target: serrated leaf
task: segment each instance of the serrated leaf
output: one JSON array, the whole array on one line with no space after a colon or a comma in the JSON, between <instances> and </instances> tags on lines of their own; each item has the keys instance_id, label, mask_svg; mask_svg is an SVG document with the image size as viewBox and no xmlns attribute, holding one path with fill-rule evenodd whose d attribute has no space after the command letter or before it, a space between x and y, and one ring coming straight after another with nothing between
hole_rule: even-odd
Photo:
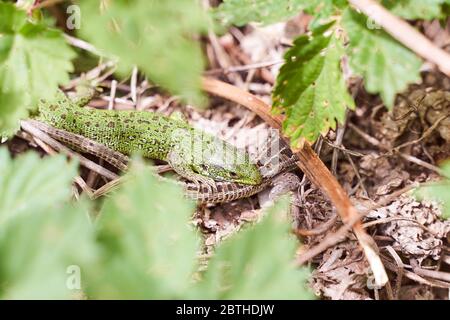
<instances>
[{"instance_id":1,"label":"serrated leaf","mask_svg":"<svg viewBox=\"0 0 450 320\"><path fill-rule=\"evenodd\" d=\"M88 272L88 282L87 295L92 298L148 299L179 298L184 296L191 281L191 274L195 269L198 246L198 240L194 231L188 224L189 218L194 209L194 204L183 198L182 190L177 186L164 182L157 181L149 168L145 168L141 165L133 169L129 181L121 189L104 203L98 223L98 243L102 251L101 262L97 269L91 268Z\"/></svg>"},{"instance_id":2,"label":"serrated leaf","mask_svg":"<svg viewBox=\"0 0 450 320\"><path fill-rule=\"evenodd\" d=\"M76 208L69 205L72 178L75 174L76 168L75 164L68 164L63 157L49 157L41 160L34 152L24 155L12 160L6 148L0 148L0 295L0 299L64 299L80 293L80 289L68 286L69 275L66 270L70 265L85 266L94 257L95 249L92 245L93 233L86 211L86 206L79 204Z\"/></svg>"},{"instance_id":3,"label":"serrated leaf","mask_svg":"<svg viewBox=\"0 0 450 320\"><path fill-rule=\"evenodd\" d=\"M306 268L297 268L293 264L297 240L289 234L290 221L287 219L288 201L281 201L271 208L262 221L234 235L220 244L210 261L202 280L193 292L193 298L204 299L309 299L313 297L305 283L309 274Z\"/></svg>"},{"instance_id":4,"label":"serrated leaf","mask_svg":"<svg viewBox=\"0 0 450 320\"><path fill-rule=\"evenodd\" d=\"M213 12L216 16L224 25L233 24L240 26L244 25L250 22L260 22L266 24L272 23L284 20L299 14L302 9L308 4L308 1L302 0L224 0L218 8Z\"/></svg>"},{"instance_id":5,"label":"serrated leaf","mask_svg":"<svg viewBox=\"0 0 450 320\"><path fill-rule=\"evenodd\" d=\"M308 1L307 5L304 9L304 11L312 16L312 19L308 26L311 28L315 28L327 23L334 19L335 16L340 14L341 11L348 6L347 0L332 0L328 1L318 0Z\"/></svg>"},{"instance_id":6,"label":"serrated leaf","mask_svg":"<svg viewBox=\"0 0 450 320\"><path fill-rule=\"evenodd\" d=\"M80 297L83 281L82 274L85 266L88 266L95 257L94 236L93 229L89 221L85 208L79 204L75 207L60 204L59 208L53 207L47 210L37 209L30 209L27 215L19 215L0 225L0 299L66 299ZM72 267L79 270L80 274L70 273ZM76 279L71 280L71 276L78 277L80 281ZM67 184L64 188L70 188Z\"/></svg>"},{"instance_id":7,"label":"serrated leaf","mask_svg":"<svg viewBox=\"0 0 450 320\"><path fill-rule=\"evenodd\" d=\"M392 13L405 19L419 19L430 20L435 18L439 18L443 16L442 10L442 6L447 0L383 0L382 5L389 9Z\"/></svg>"},{"instance_id":8,"label":"serrated leaf","mask_svg":"<svg viewBox=\"0 0 450 320\"><path fill-rule=\"evenodd\" d=\"M11 159L6 148L0 148L0 225L6 220L12 217L22 214L31 214L35 211L43 211L59 205L63 200L67 200L71 193L70 185L73 178L76 174L77 166L75 162L70 163L62 156L49 157L42 161L36 153L28 153L15 159Z\"/></svg>"},{"instance_id":9,"label":"serrated leaf","mask_svg":"<svg viewBox=\"0 0 450 320\"><path fill-rule=\"evenodd\" d=\"M27 109L23 107L25 103L25 99L21 92L4 92L0 88L0 137L8 137L14 134L18 124L17 120L26 117L28 113Z\"/></svg>"},{"instance_id":10,"label":"serrated leaf","mask_svg":"<svg viewBox=\"0 0 450 320\"><path fill-rule=\"evenodd\" d=\"M414 54L391 37L381 29L371 28L366 16L362 15L351 9L347 9L342 18L342 23L350 39L349 50L350 65L355 72L363 77L365 87L369 93L379 93L385 104L390 108L393 106L396 94L406 89L408 84L420 81L420 75L419 71L421 64L421 60Z\"/></svg>"},{"instance_id":11,"label":"serrated leaf","mask_svg":"<svg viewBox=\"0 0 450 320\"><path fill-rule=\"evenodd\" d=\"M67 44L60 31L47 28L44 24L28 22L25 12L17 8L11 3L0 3L0 100L9 104L0 106L0 132L8 132L18 127L18 117L23 115L39 98L51 98L59 85L69 81L68 72L72 71L71 59L75 56L74 52ZM16 101L20 99L20 104Z\"/></svg>"},{"instance_id":12,"label":"serrated leaf","mask_svg":"<svg viewBox=\"0 0 450 320\"><path fill-rule=\"evenodd\" d=\"M335 14L338 9L342 9L348 4L346 0L333 0L329 1L317 0L236 0L226 0L221 3L219 7L213 10L213 13L220 22L225 25L233 24L241 26L251 22L261 23L264 25L277 22L285 21L297 15L303 10L314 17L310 25L315 26L328 22L331 16Z\"/></svg>"},{"instance_id":13,"label":"serrated leaf","mask_svg":"<svg viewBox=\"0 0 450 320\"><path fill-rule=\"evenodd\" d=\"M100 8L97 1L85 0L80 2L83 14L81 30L81 34L99 48L119 58L119 72L123 75L129 72L135 64L151 79L176 94L180 94L184 99L198 103L201 101L200 86L200 74L203 69L203 58L199 43L193 40L194 35L205 30L207 24L206 13L202 11L196 0L138 0L134 1L118 0L109 3L104 2Z\"/></svg>"},{"instance_id":14,"label":"serrated leaf","mask_svg":"<svg viewBox=\"0 0 450 320\"><path fill-rule=\"evenodd\" d=\"M434 200L439 201L442 205L443 210L442 212L444 218L450 218L450 161L447 161L441 168L445 176L443 177L441 181L434 182L420 188L416 191L416 195L420 198L425 198Z\"/></svg>"},{"instance_id":15,"label":"serrated leaf","mask_svg":"<svg viewBox=\"0 0 450 320\"><path fill-rule=\"evenodd\" d=\"M354 108L354 102L347 90L340 66L341 59L344 53L341 41L330 28L332 23L314 29L311 37L304 35L296 39L293 47L286 52L285 57L286 62L282 67L278 76L273 94L274 109L278 111L286 111L287 117L283 124L283 128L286 135L291 138L291 144L298 147L305 139L313 143L320 134L324 134L331 128L335 128L336 120L343 123L346 107Z\"/></svg>"}]
</instances>

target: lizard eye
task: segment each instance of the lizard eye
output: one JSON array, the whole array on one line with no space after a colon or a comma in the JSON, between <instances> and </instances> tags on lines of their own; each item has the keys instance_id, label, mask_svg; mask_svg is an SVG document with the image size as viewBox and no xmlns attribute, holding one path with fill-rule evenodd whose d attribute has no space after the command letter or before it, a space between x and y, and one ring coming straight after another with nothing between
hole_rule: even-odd
<instances>
[{"instance_id":1,"label":"lizard eye","mask_svg":"<svg viewBox=\"0 0 450 320\"><path fill-rule=\"evenodd\" d=\"M237 178L238 176L239 175L235 172L233 171L230 172L230 177L233 178Z\"/></svg>"},{"instance_id":2,"label":"lizard eye","mask_svg":"<svg viewBox=\"0 0 450 320\"><path fill-rule=\"evenodd\" d=\"M202 170L207 171L208 170L208 166L205 164L201 164L200 166Z\"/></svg>"}]
</instances>

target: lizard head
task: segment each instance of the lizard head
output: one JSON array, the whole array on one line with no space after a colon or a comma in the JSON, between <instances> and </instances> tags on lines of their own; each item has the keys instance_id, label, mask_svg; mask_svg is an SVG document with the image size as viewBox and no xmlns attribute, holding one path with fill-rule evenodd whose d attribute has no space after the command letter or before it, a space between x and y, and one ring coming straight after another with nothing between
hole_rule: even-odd
<instances>
[{"instance_id":1,"label":"lizard head","mask_svg":"<svg viewBox=\"0 0 450 320\"><path fill-rule=\"evenodd\" d=\"M212 143L207 146L203 151L200 161L193 161L191 168L196 173L210 178L216 181L227 181L241 184L254 185L260 184L262 180L261 174L256 164L251 161L248 154L221 140L214 139Z\"/></svg>"},{"instance_id":2,"label":"lizard head","mask_svg":"<svg viewBox=\"0 0 450 320\"><path fill-rule=\"evenodd\" d=\"M203 132L192 129L181 129L172 135L172 140L174 143L174 147L169 156L169 162L176 171L188 178L190 174L199 175L217 181L224 181L250 185L256 185L261 183L262 177L257 165L253 163L247 153L218 138Z\"/></svg>"}]
</instances>

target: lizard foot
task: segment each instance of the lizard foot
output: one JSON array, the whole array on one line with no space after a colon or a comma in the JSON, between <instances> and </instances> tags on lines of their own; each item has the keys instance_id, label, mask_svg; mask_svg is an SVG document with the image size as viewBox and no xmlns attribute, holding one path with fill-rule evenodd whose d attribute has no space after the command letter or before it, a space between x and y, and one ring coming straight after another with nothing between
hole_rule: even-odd
<instances>
[{"instance_id":1,"label":"lizard foot","mask_svg":"<svg viewBox=\"0 0 450 320\"><path fill-rule=\"evenodd\" d=\"M218 189L216 183L213 179L199 175L195 175L188 178L191 179L198 187L200 191L202 187L201 183L202 184L205 185L207 189L210 194L217 193L218 193Z\"/></svg>"}]
</instances>

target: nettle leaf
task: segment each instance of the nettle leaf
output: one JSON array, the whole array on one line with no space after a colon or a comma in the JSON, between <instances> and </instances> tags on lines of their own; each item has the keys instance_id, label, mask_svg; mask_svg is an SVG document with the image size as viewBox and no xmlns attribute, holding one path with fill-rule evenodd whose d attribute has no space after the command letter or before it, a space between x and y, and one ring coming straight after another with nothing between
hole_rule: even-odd
<instances>
[{"instance_id":1,"label":"nettle leaf","mask_svg":"<svg viewBox=\"0 0 450 320\"><path fill-rule=\"evenodd\" d=\"M278 76L273 94L273 108L278 111L285 111L287 117L283 124L283 128L286 135L291 138L291 145L296 146L302 145L304 139L310 142L314 142L320 134L324 134L331 128L336 128L336 121L344 122L346 107L354 108L354 101L348 93L341 69L340 64L344 51L341 41L331 27L332 23L314 29L311 36L303 35L296 39L293 47L286 52L285 57L286 62L282 67Z\"/></svg>"},{"instance_id":2,"label":"nettle leaf","mask_svg":"<svg viewBox=\"0 0 450 320\"><path fill-rule=\"evenodd\" d=\"M10 219L0 225L0 299L65 299L82 297L83 277L84 271L95 258L96 254L94 231L87 214L87 207L79 204L75 207L60 202L60 206L44 210L41 208L29 210L27 215L23 214ZM63 187L70 188L69 184Z\"/></svg>"},{"instance_id":3,"label":"nettle leaf","mask_svg":"<svg viewBox=\"0 0 450 320\"><path fill-rule=\"evenodd\" d=\"M335 19L334 16L339 15L342 10L346 8L348 4L347 0L333 0L329 1L317 0L308 1L307 5L304 9L305 12L311 15L313 19L309 24L310 28L315 28L319 26L330 22L330 21Z\"/></svg>"},{"instance_id":4,"label":"nettle leaf","mask_svg":"<svg viewBox=\"0 0 450 320\"><path fill-rule=\"evenodd\" d=\"M301 0L224 0L218 8L214 10L214 14L224 25L233 24L240 26L244 25L250 22L260 22L266 24L282 21L299 14L302 9L307 5L309 1Z\"/></svg>"},{"instance_id":5,"label":"nettle leaf","mask_svg":"<svg viewBox=\"0 0 450 320\"><path fill-rule=\"evenodd\" d=\"M0 101L5 104L0 105L0 133L9 132L18 127L18 119L25 114L27 109L31 107L39 98L51 98L60 84L66 83L69 79L68 73L73 69L71 60L75 55L74 51L67 44L60 31L52 29L41 23L33 23L28 21L25 12L17 8L11 3L0 2Z\"/></svg>"},{"instance_id":6,"label":"nettle leaf","mask_svg":"<svg viewBox=\"0 0 450 320\"><path fill-rule=\"evenodd\" d=\"M86 206L79 204L75 207L69 205L71 186L71 180L76 174L76 165L67 163L64 157L48 157L41 160L34 152L11 159L6 148L0 148L0 299L66 299L80 294L79 281L71 281L69 272L71 266L79 267L87 265L95 255L93 227L89 223Z\"/></svg>"},{"instance_id":7,"label":"nettle leaf","mask_svg":"<svg viewBox=\"0 0 450 320\"><path fill-rule=\"evenodd\" d=\"M198 103L201 101L200 86L200 75L204 64L200 44L193 39L196 33L206 31L207 21L206 12L203 11L196 0L137 0L133 1L119 0L104 2L100 5L98 1L84 0L80 2L83 15L80 33L100 49L120 58L119 73L123 75L128 73L135 64L151 79L176 94L180 94L184 99Z\"/></svg>"},{"instance_id":8,"label":"nettle leaf","mask_svg":"<svg viewBox=\"0 0 450 320\"><path fill-rule=\"evenodd\" d=\"M6 220L17 215L24 214L33 214L33 212L46 210L59 205L63 200L67 200L72 192L70 187L72 179L76 176L77 166L75 162L70 163L62 156L48 157L43 160L35 153L29 153L14 160L10 158L8 150L0 147L0 224Z\"/></svg>"},{"instance_id":9,"label":"nettle leaf","mask_svg":"<svg viewBox=\"0 0 450 320\"><path fill-rule=\"evenodd\" d=\"M165 182L157 181L149 168L144 168L142 164L133 168L129 175L129 179L119 191L106 200L100 214L98 225L98 243L102 252L100 263L97 268L92 268L87 271L88 284L87 293L89 297L97 299L126 299L179 298L185 296L196 265L196 254L199 247L199 242L195 232L189 224L189 219L194 209L194 204L183 198L182 190L178 186Z\"/></svg>"},{"instance_id":10,"label":"nettle leaf","mask_svg":"<svg viewBox=\"0 0 450 320\"><path fill-rule=\"evenodd\" d=\"M416 191L416 195L420 198L425 198L434 200L439 201L442 205L444 218L450 218L450 161L448 161L441 167L445 176L440 181L434 182L420 188Z\"/></svg>"},{"instance_id":11,"label":"nettle leaf","mask_svg":"<svg viewBox=\"0 0 450 320\"><path fill-rule=\"evenodd\" d=\"M350 65L355 72L363 77L365 86L368 92L373 93L379 93L385 104L390 108L393 106L395 95L407 88L408 84L420 81L420 75L419 70L422 62L416 55L403 46L382 30L373 27L369 28L371 25L368 21L367 17L351 9L347 9L342 18L342 23L350 39L349 48Z\"/></svg>"},{"instance_id":12,"label":"nettle leaf","mask_svg":"<svg viewBox=\"0 0 450 320\"><path fill-rule=\"evenodd\" d=\"M262 221L242 231L221 243L208 263L208 267L201 280L192 292L193 298L202 299L309 299L314 297L306 287L306 283L309 273L306 268L298 268L293 264L297 244L297 240L289 234L288 203L285 198L269 209Z\"/></svg>"},{"instance_id":13,"label":"nettle leaf","mask_svg":"<svg viewBox=\"0 0 450 320\"><path fill-rule=\"evenodd\" d=\"M394 14L403 18L412 20L415 19L421 19L430 20L435 18L439 18L443 17L442 6L448 0L383 0L381 4L388 9Z\"/></svg>"},{"instance_id":14,"label":"nettle leaf","mask_svg":"<svg viewBox=\"0 0 450 320\"><path fill-rule=\"evenodd\" d=\"M27 108L23 108L26 100L22 92L3 92L0 88L0 139L4 137L8 137L14 134L17 128L18 120L27 116L28 112Z\"/></svg>"}]
</instances>

